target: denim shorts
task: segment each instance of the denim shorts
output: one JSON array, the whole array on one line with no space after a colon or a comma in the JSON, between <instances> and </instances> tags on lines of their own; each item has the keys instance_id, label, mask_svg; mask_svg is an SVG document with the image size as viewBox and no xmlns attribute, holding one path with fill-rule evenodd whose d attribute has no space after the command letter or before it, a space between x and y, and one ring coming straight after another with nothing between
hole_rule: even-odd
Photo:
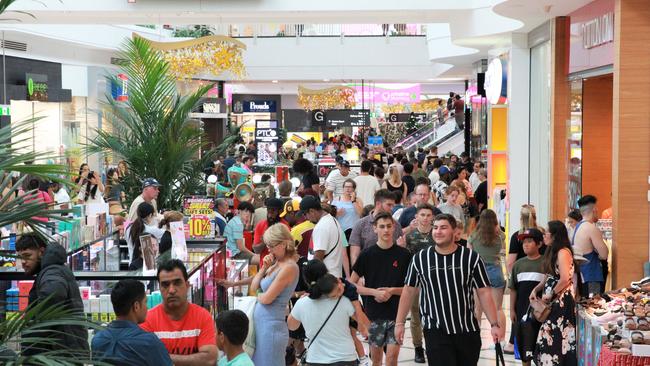
<instances>
[{"instance_id":1,"label":"denim shorts","mask_svg":"<svg viewBox=\"0 0 650 366\"><path fill-rule=\"evenodd\" d=\"M485 263L485 266L489 281L492 288L505 288L505 281L502 268L498 265L490 263Z\"/></svg>"}]
</instances>

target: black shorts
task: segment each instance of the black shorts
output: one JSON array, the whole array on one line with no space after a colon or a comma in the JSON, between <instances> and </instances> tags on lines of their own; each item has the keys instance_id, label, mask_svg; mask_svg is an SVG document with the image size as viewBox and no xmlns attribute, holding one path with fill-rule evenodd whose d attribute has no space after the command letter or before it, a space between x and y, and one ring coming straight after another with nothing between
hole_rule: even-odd
<instances>
[{"instance_id":1,"label":"black shorts","mask_svg":"<svg viewBox=\"0 0 650 366\"><path fill-rule=\"evenodd\" d=\"M294 330L295 331L289 330L289 336L291 339L302 340L304 341L306 338L305 330L301 323L298 329Z\"/></svg>"},{"instance_id":2,"label":"black shorts","mask_svg":"<svg viewBox=\"0 0 650 366\"><path fill-rule=\"evenodd\" d=\"M480 356L481 342L480 332L476 332L456 334L446 334L445 332L435 329L423 329L424 337L426 345L427 360L429 366L473 365L477 365Z\"/></svg>"}]
</instances>

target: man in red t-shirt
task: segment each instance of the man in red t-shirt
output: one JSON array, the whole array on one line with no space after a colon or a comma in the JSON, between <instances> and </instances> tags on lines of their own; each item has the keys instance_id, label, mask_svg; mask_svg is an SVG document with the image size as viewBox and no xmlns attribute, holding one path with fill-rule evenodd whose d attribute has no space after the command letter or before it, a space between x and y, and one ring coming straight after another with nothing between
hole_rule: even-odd
<instances>
[{"instance_id":1,"label":"man in red t-shirt","mask_svg":"<svg viewBox=\"0 0 650 366\"><path fill-rule=\"evenodd\" d=\"M259 222L254 229L253 247L254 253L260 253L260 263L262 263L265 256L269 254L268 249L263 242L263 234L271 225L278 223L282 223L290 228L288 223L284 220L280 218L280 214L283 208L282 200L275 198L270 198L266 200L265 205L267 209L267 219Z\"/></svg>"},{"instance_id":2,"label":"man in red t-shirt","mask_svg":"<svg viewBox=\"0 0 650 366\"><path fill-rule=\"evenodd\" d=\"M163 303L151 309L148 313L145 322L140 325L143 330L155 333L165 346L175 366L190 365L215 365L218 353L216 342L216 335L215 324L209 312L203 308L187 301L187 295L189 288L188 275L183 262L177 259L172 259L159 266L157 275L163 299Z\"/></svg>"}]
</instances>

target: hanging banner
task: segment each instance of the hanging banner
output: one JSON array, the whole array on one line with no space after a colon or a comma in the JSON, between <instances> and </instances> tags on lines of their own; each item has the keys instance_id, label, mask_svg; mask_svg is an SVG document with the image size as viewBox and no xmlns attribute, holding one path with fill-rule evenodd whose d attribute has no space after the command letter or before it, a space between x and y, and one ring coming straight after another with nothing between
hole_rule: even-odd
<instances>
[{"instance_id":1,"label":"hanging banner","mask_svg":"<svg viewBox=\"0 0 650 366\"><path fill-rule=\"evenodd\" d=\"M276 165L277 161L277 152L279 139L278 132L278 120L256 120L255 137L255 141L257 149L257 161L259 165Z\"/></svg>"},{"instance_id":2,"label":"hanging banner","mask_svg":"<svg viewBox=\"0 0 650 366\"><path fill-rule=\"evenodd\" d=\"M186 196L183 200L183 213L185 216L200 215L204 215L212 217L216 216L215 215L215 202L213 198L206 196Z\"/></svg>"},{"instance_id":3,"label":"hanging banner","mask_svg":"<svg viewBox=\"0 0 650 366\"><path fill-rule=\"evenodd\" d=\"M376 103L376 104L383 103L393 104L406 103L416 103L420 101L421 92L421 88L420 84L381 84L367 85L362 88L362 86L357 84L349 85L355 89L355 99L357 104L362 104L362 97L365 104Z\"/></svg>"}]
</instances>

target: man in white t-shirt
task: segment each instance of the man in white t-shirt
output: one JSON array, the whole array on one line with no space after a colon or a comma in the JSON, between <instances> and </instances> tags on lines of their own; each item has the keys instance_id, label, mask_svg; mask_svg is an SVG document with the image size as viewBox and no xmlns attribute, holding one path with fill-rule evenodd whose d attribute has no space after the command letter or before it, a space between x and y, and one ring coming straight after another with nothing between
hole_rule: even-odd
<instances>
[{"instance_id":1,"label":"man in white t-shirt","mask_svg":"<svg viewBox=\"0 0 650 366\"><path fill-rule=\"evenodd\" d=\"M137 218L137 209L140 204L144 202L150 203L154 208L154 216L157 216L158 213L156 199L158 197L160 184L155 178L146 178L143 182L142 194L137 197L132 203L130 207L128 216L128 220L132 222Z\"/></svg>"},{"instance_id":2,"label":"man in white t-shirt","mask_svg":"<svg viewBox=\"0 0 650 366\"><path fill-rule=\"evenodd\" d=\"M300 209L308 220L316 224L313 230L309 250L308 259L319 259L326 265L328 272L337 277L342 277L343 259L343 254L345 237L340 225L333 216L324 211L318 198L313 196L305 196L300 203Z\"/></svg>"},{"instance_id":3,"label":"man in white t-shirt","mask_svg":"<svg viewBox=\"0 0 650 366\"><path fill-rule=\"evenodd\" d=\"M326 189L325 194L327 202L331 202L340 198L343 193L343 187L345 180L349 179L353 179L357 177L357 173L350 171L350 163L345 160L341 160L337 163L338 169L331 171L329 175L326 179L325 186Z\"/></svg>"},{"instance_id":4,"label":"man in white t-shirt","mask_svg":"<svg viewBox=\"0 0 650 366\"><path fill-rule=\"evenodd\" d=\"M472 187L472 191L475 192L479 185L480 185L481 181L479 177L479 170L485 167L483 163L479 161L475 161L473 165L473 171L470 177L469 176L469 181Z\"/></svg>"},{"instance_id":5,"label":"man in white t-shirt","mask_svg":"<svg viewBox=\"0 0 650 366\"><path fill-rule=\"evenodd\" d=\"M357 186L356 189L356 194L357 198L361 200L361 203L365 206L374 203L374 196L377 191L381 189L378 181L376 177L369 174L373 166L372 162L368 160L364 160L361 164L361 174L354 179Z\"/></svg>"}]
</instances>

